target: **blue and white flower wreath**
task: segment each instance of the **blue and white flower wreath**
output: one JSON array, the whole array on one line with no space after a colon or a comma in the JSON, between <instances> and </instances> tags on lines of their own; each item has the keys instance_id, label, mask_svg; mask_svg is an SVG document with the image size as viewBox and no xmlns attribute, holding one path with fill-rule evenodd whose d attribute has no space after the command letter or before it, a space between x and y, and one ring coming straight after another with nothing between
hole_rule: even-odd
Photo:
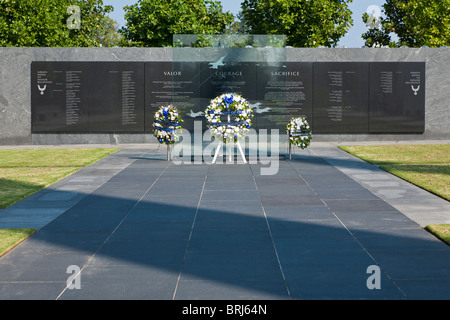
<instances>
[{"instance_id":1,"label":"blue and white flower wreath","mask_svg":"<svg viewBox=\"0 0 450 320\"><path fill-rule=\"evenodd\" d=\"M289 134L290 143L299 147L302 149L306 149L310 144L312 137L311 129L305 117L297 117L291 119L287 126L287 130Z\"/></svg>"},{"instance_id":2,"label":"blue and white flower wreath","mask_svg":"<svg viewBox=\"0 0 450 320\"><path fill-rule=\"evenodd\" d=\"M253 112L248 101L238 94L228 93L219 96L210 101L210 103L205 111L205 116L208 122L208 127L212 136L222 139L224 143L235 142L244 137L249 132L251 125L251 121L253 117ZM228 116L227 122L223 122L221 118L224 115ZM230 119L232 115L235 119Z\"/></svg>"},{"instance_id":3,"label":"blue and white flower wreath","mask_svg":"<svg viewBox=\"0 0 450 320\"><path fill-rule=\"evenodd\" d=\"M155 114L153 125L154 129L153 130L154 135L162 145L164 143L168 145L173 144L179 139L179 135L182 131L181 124L183 120L181 118L177 109L172 105L162 106Z\"/></svg>"}]
</instances>

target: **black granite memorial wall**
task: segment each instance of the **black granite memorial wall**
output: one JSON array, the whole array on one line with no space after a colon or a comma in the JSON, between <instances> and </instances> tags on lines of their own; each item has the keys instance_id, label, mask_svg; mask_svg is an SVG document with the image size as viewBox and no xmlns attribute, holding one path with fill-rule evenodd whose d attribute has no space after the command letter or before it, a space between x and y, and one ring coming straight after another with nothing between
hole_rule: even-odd
<instances>
[{"instance_id":1,"label":"black granite memorial wall","mask_svg":"<svg viewBox=\"0 0 450 320\"><path fill-rule=\"evenodd\" d=\"M196 114L196 120L204 120L200 113L204 110L200 97L200 67L199 63L161 62L145 62L145 127L147 132L151 132L155 114L161 106L172 104L176 106L178 110L184 117L183 128L192 128L194 119L193 115Z\"/></svg>"},{"instance_id":2,"label":"black granite memorial wall","mask_svg":"<svg viewBox=\"0 0 450 320\"><path fill-rule=\"evenodd\" d=\"M88 64L75 62L34 62L31 69L32 81L31 95L32 101L32 132L84 132L89 131L89 115L87 106L89 102L89 85Z\"/></svg>"},{"instance_id":3,"label":"black granite memorial wall","mask_svg":"<svg viewBox=\"0 0 450 320\"><path fill-rule=\"evenodd\" d=\"M89 72L89 99L87 107L89 116L89 131L94 132L144 132L144 98L144 63L133 62L129 63L100 62L98 63L89 64L88 68Z\"/></svg>"},{"instance_id":4,"label":"black granite memorial wall","mask_svg":"<svg viewBox=\"0 0 450 320\"><path fill-rule=\"evenodd\" d=\"M369 133L424 133L425 125L425 63L415 62L404 63L392 62L379 62L370 64L370 77L369 112Z\"/></svg>"},{"instance_id":5,"label":"black granite memorial wall","mask_svg":"<svg viewBox=\"0 0 450 320\"><path fill-rule=\"evenodd\" d=\"M33 62L31 70L32 132L37 133L137 133L152 132L153 115L162 105L175 104L183 116L183 129L192 130L195 121L204 121L203 112L210 100L223 93L230 92L241 94L250 102L254 111L253 129L277 129L284 131L287 123L292 117L305 116L311 124L314 133L334 134L359 133L423 133L425 119L425 62L279 62L271 64L251 62L233 62L225 64L205 62L178 62Z\"/></svg>"},{"instance_id":6,"label":"black granite memorial wall","mask_svg":"<svg viewBox=\"0 0 450 320\"><path fill-rule=\"evenodd\" d=\"M91 132L144 132L144 63L88 62L33 62L32 67L32 132L74 132L78 133Z\"/></svg>"},{"instance_id":7,"label":"black granite memorial wall","mask_svg":"<svg viewBox=\"0 0 450 320\"><path fill-rule=\"evenodd\" d=\"M257 68L256 79L256 91L257 93L254 111L255 116L253 121L256 127L263 128L277 128L284 131L288 122L293 117L303 116L308 119L312 119L313 83L313 63L291 62L287 62L277 66L269 65L265 66L261 65Z\"/></svg>"},{"instance_id":8,"label":"black granite memorial wall","mask_svg":"<svg viewBox=\"0 0 450 320\"><path fill-rule=\"evenodd\" d=\"M328 133L368 133L369 67L369 63L340 62L342 63L331 62L329 63L320 63L314 65L314 105L312 125L315 132Z\"/></svg>"}]
</instances>

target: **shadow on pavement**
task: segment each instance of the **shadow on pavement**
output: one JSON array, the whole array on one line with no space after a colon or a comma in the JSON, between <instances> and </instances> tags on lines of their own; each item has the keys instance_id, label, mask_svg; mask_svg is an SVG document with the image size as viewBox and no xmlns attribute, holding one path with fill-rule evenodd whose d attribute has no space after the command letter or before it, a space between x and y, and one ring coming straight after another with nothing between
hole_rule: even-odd
<instances>
[{"instance_id":1,"label":"shadow on pavement","mask_svg":"<svg viewBox=\"0 0 450 320\"><path fill-rule=\"evenodd\" d=\"M412 221L319 157L297 157L298 161L282 161L277 176L259 176L260 165L174 165L165 161L139 159L71 207L10 253L0 259L0 299L7 299L300 299L450 299L450 249ZM72 275L66 271L69 266L78 266L81 272L73 283L79 281L80 289L68 289L66 280ZM380 267L379 276L366 271L373 265ZM371 289L367 286L376 282L380 283L381 289Z\"/></svg>"}]
</instances>

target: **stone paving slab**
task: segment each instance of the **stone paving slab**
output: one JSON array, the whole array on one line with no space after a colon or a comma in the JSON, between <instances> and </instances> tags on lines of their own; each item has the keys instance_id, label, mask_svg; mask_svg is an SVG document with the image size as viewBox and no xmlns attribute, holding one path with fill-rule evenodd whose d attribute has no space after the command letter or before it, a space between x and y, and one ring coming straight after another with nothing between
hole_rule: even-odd
<instances>
[{"instance_id":1,"label":"stone paving slab","mask_svg":"<svg viewBox=\"0 0 450 320\"><path fill-rule=\"evenodd\" d=\"M372 193L423 227L432 224L450 224L450 202L411 184L383 170L337 148L336 144L324 143L319 143L317 148L308 149L308 155L325 161L340 171ZM403 143L450 143L446 140L444 141L419 141L415 142L407 141Z\"/></svg>"},{"instance_id":2,"label":"stone paving slab","mask_svg":"<svg viewBox=\"0 0 450 320\"><path fill-rule=\"evenodd\" d=\"M378 170L342 153L331 147L313 148L307 152L295 152L293 160L280 161L278 175L261 176L262 164L178 165L164 160L165 150L140 148L125 148L70 177L2 212L0 228L27 223L34 211L21 214L20 210L48 210L48 214L32 221L40 231L0 259L0 299L183 299L450 299L450 248L423 229L420 224L390 202L365 181L389 181L385 176L373 179ZM380 289L369 289L367 267L376 265L380 268ZM67 284L69 266L80 267L78 278L80 290ZM76 203L45 207L37 204L52 202L61 203L74 198L78 197ZM436 205L445 207L445 202Z\"/></svg>"}]
</instances>

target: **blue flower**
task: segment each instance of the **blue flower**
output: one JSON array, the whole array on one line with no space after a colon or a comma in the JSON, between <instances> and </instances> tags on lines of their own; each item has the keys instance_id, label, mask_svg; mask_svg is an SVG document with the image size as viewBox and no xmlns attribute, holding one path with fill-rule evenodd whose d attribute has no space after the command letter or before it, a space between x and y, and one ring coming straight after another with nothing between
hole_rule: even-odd
<instances>
[{"instance_id":1,"label":"blue flower","mask_svg":"<svg viewBox=\"0 0 450 320\"><path fill-rule=\"evenodd\" d=\"M227 94L223 99L223 100L227 105L228 108L228 105L233 103L234 101L233 95L231 94Z\"/></svg>"},{"instance_id":2,"label":"blue flower","mask_svg":"<svg viewBox=\"0 0 450 320\"><path fill-rule=\"evenodd\" d=\"M166 119L167 119L167 118L169 115L169 107L165 107L163 110L163 114Z\"/></svg>"}]
</instances>

